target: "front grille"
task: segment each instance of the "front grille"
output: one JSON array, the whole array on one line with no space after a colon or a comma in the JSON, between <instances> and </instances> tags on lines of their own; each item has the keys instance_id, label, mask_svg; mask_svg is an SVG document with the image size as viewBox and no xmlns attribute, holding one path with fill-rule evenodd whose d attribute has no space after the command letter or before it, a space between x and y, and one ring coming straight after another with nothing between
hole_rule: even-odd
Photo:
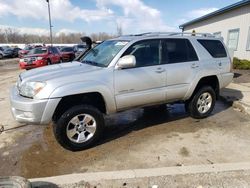
<instances>
[{"instance_id":1,"label":"front grille","mask_svg":"<svg viewBox=\"0 0 250 188\"><path fill-rule=\"evenodd\" d=\"M24 62L28 63L32 62L36 60L36 57L31 57L29 58L24 58Z\"/></svg>"}]
</instances>

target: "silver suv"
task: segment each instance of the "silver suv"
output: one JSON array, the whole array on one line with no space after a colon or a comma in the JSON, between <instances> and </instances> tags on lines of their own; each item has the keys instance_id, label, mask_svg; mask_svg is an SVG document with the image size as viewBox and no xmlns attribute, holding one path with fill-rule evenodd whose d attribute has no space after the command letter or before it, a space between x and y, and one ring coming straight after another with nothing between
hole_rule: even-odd
<instances>
[{"instance_id":1,"label":"silver suv","mask_svg":"<svg viewBox=\"0 0 250 188\"><path fill-rule=\"evenodd\" d=\"M104 114L109 114L133 108L177 102L183 102L188 113L195 118L205 118L212 112L216 100L219 96L220 89L226 86L232 81L233 75L231 71L232 64L227 50L221 39L215 38L209 34L198 34L176 33L146 33L144 34L124 36L103 42L89 51L77 62L53 65L24 72L19 77L17 84L12 88L10 97L13 115L17 121L33 124L47 124L53 121L54 134L58 142L65 148L71 150L82 150L90 147L101 137L104 127Z\"/></svg>"}]
</instances>

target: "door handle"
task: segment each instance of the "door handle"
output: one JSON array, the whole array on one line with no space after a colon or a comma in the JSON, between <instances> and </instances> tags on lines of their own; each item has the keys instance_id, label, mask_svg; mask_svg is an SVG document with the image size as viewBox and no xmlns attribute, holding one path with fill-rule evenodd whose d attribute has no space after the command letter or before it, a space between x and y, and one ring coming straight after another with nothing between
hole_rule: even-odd
<instances>
[{"instance_id":1,"label":"door handle","mask_svg":"<svg viewBox=\"0 0 250 188\"><path fill-rule=\"evenodd\" d=\"M157 68L155 72L158 73L166 72L165 71L165 69L161 68Z\"/></svg>"},{"instance_id":2,"label":"door handle","mask_svg":"<svg viewBox=\"0 0 250 188\"><path fill-rule=\"evenodd\" d=\"M217 65L222 66L222 63L220 62L217 63L219 64Z\"/></svg>"},{"instance_id":3,"label":"door handle","mask_svg":"<svg viewBox=\"0 0 250 188\"><path fill-rule=\"evenodd\" d=\"M191 68L198 68L200 66L198 65L195 63L194 62L191 66Z\"/></svg>"}]
</instances>

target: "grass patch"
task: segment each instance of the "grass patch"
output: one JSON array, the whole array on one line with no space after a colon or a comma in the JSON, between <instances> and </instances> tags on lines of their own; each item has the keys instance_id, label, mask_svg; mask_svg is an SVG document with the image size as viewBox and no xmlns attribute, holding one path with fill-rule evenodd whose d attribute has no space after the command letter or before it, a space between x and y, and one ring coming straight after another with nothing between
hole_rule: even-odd
<instances>
[{"instance_id":1,"label":"grass patch","mask_svg":"<svg viewBox=\"0 0 250 188\"><path fill-rule=\"evenodd\" d=\"M243 59L243 60L237 58L233 58L233 68L236 69L240 69L249 70L250 68L250 61L248 60Z\"/></svg>"}]
</instances>

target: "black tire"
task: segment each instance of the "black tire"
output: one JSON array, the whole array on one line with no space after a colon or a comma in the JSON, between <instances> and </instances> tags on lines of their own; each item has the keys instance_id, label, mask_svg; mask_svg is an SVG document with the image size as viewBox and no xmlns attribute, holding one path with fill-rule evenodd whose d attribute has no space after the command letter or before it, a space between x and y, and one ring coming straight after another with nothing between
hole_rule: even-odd
<instances>
[{"instance_id":1,"label":"black tire","mask_svg":"<svg viewBox=\"0 0 250 188\"><path fill-rule=\"evenodd\" d=\"M51 65L51 60L49 58L47 61L47 65Z\"/></svg>"},{"instance_id":2,"label":"black tire","mask_svg":"<svg viewBox=\"0 0 250 188\"><path fill-rule=\"evenodd\" d=\"M3 59L3 55L1 53L0 55L0 59Z\"/></svg>"},{"instance_id":3,"label":"black tire","mask_svg":"<svg viewBox=\"0 0 250 188\"><path fill-rule=\"evenodd\" d=\"M104 127L104 120L103 115L99 110L92 106L88 105L79 105L73 107L68 110L54 123L53 127L53 131L56 139L59 143L60 145L66 149L73 151L78 151L86 149L91 147L92 146L101 138ZM82 143L77 143L71 140L67 135L67 128L69 123L72 119L81 114L86 114L91 116L94 118L96 127L95 131L93 135L90 139L85 141ZM77 136L80 136L77 132Z\"/></svg>"},{"instance_id":4,"label":"black tire","mask_svg":"<svg viewBox=\"0 0 250 188\"><path fill-rule=\"evenodd\" d=\"M63 63L63 59L61 57L58 63Z\"/></svg>"},{"instance_id":5,"label":"black tire","mask_svg":"<svg viewBox=\"0 0 250 188\"><path fill-rule=\"evenodd\" d=\"M190 101L185 104L185 109L186 107L187 112L189 112L190 116L194 118L199 119L205 118L209 116L213 110L215 105L216 100L216 96L215 92L213 88L209 86L204 86L197 90L196 92L193 96ZM201 95L206 96L207 92L210 96L212 101L211 101L210 105L206 105L209 104L208 102L204 100L204 104L198 104L199 99L203 98L201 97L203 96ZM203 111L202 109L204 109L204 111L203 113L199 111L199 106L200 108L200 110ZM205 107L202 106L210 106L206 108L208 109L206 110L205 111Z\"/></svg>"}]
</instances>

